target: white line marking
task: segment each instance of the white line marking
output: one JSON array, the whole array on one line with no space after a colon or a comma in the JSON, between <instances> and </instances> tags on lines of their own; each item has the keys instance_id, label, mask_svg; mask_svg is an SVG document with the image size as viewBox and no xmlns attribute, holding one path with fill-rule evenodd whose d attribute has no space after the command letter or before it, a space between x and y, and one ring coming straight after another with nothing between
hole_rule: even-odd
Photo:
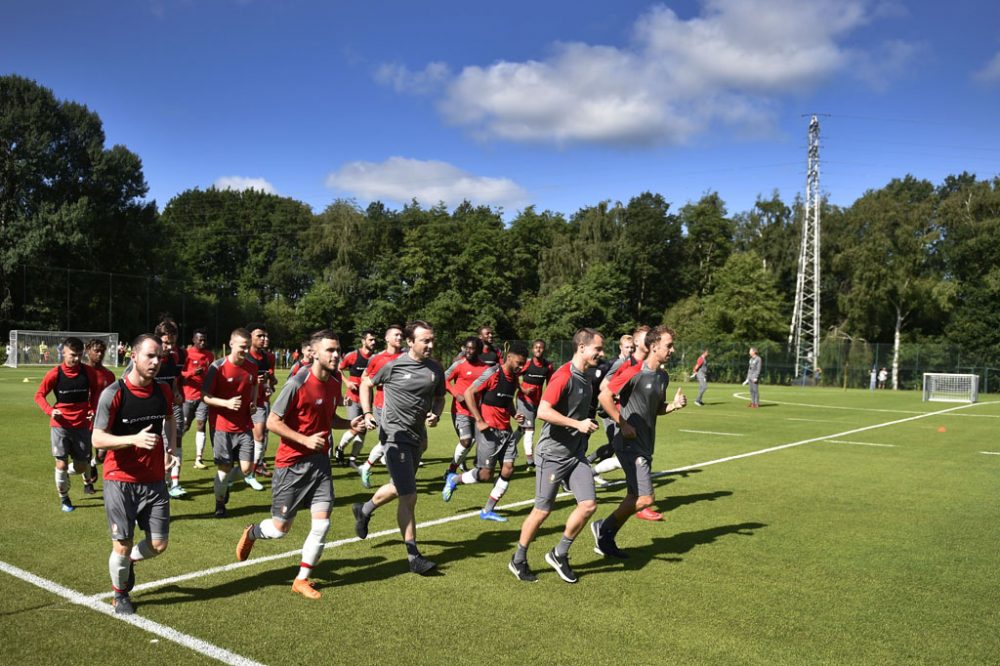
<instances>
[{"instance_id":1,"label":"white line marking","mask_svg":"<svg viewBox=\"0 0 1000 666\"><path fill-rule=\"evenodd\" d=\"M980 451L981 454L990 455L1000 455L1000 452L984 451Z\"/></svg>"},{"instance_id":2,"label":"white line marking","mask_svg":"<svg viewBox=\"0 0 1000 666\"><path fill-rule=\"evenodd\" d=\"M787 417L786 420L792 421L805 422L828 423L843 423L841 421L818 419L799 418Z\"/></svg>"},{"instance_id":3,"label":"white line marking","mask_svg":"<svg viewBox=\"0 0 1000 666\"><path fill-rule=\"evenodd\" d=\"M923 413L902 419L781 445L654 473L650 476L658 477L705 467L721 463L835 438L924 418L987 403L973 403L950 408L936 412ZM135 586L134 591L141 591L237 569L284 558L301 556L301 548L281 553L229 564L159 580ZM418 529L457 521L480 515L479 511L475 510L416 524ZM534 498L497 506L500 511L534 504ZM327 543L325 548L333 548L359 541L356 536ZM389 529L369 534L368 539L398 534L398 529ZM113 596L107 593L100 593L87 599L96 601ZM624 485L624 480L610 481L604 488ZM572 493L558 493L558 497L568 496Z\"/></svg>"},{"instance_id":4,"label":"white line marking","mask_svg":"<svg viewBox=\"0 0 1000 666\"><path fill-rule=\"evenodd\" d=\"M0 560L0 570L14 577L34 585L63 598L70 602L110 616L214 659L233 666L264 666L260 663L176 630L167 626L137 615L116 615L112 606L92 598Z\"/></svg>"},{"instance_id":5,"label":"white line marking","mask_svg":"<svg viewBox=\"0 0 1000 666\"><path fill-rule=\"evenodd\" d=\"M856 445L878 447L895 447L898 445L876 443L841 440L826 440L830 443Z\"/></svg>"},{"instance_id":6,"label":"white line marking","mask_svg":"<svg viewBox=\"0 0 1000 666\"><path fill-rule=\"evenodd\" d=\"M833 409L853 411L865 411L885 413L908 414L920 415L928 413L911 410L904 410L882 409L851 407L827 405L782 401L768 399L764 402L769 403L810 407L826 409ZM749 394L736 392L732 394L733 397L742 400L749 400Z\"/></svg>"},{"instance_id":7,"label":"white line marking","mask_svg":"<svg viewBox=\"0 0 1000 666\"><path fill-rule=\"evenodd\" d=\"M746 436L742 433L731 433L725 432L705 431L697 430L679 429L678 432L690 433L697 434L716 435L725 436Z\"/></svg>"}]
</instances>

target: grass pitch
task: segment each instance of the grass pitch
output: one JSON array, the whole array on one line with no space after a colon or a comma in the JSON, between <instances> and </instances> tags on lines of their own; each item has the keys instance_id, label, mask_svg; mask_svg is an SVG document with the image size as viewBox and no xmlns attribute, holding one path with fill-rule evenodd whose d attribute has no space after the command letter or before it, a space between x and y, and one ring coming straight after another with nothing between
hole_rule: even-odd
<instances>
[{"instance_id":1,"label":"grass pitch","mask_svg":"<svg viewBox=\"0 0 1000 666\"><path fill-rule=\"evenodd\" d=\"M1000 587L998 583L1000 454L1000 405L987 395L978 406L920 402L919 394L762 386L762 408L746 409L744 387L712 384L705 405L660 418L654 468L670 472L656 478L656 507L666 515L661 524L630 520L617 539L631 559L613 562L596 555L588 528L570 550L580 583L568 586L542 560L556 542L574 501L563 497L528 553L540 583L521 584L505 569L534 492L534 480L520 468L500 507L509 523L482 522L473 514L484 502L491 485L461 486L448 504L440 500L441 480L456 439L448 422L433 431L419 480L418 522L457 518L418 528L420 548L441 567L441 575L423 578L408 573L392 504L375 513L370 530L388 535L354 541L350 504L370 497L352 470L335 468L335 505L327 549L314 574L323 599L308 601L289 592L309 520L303 514L284 540L258 542L248 565L204 573L231 564L242 526L267 516L271 494L236 485L227 520L213 520L212 470L192 470L193 434L186 438L182 481L191 495L172 502L170 545L165 555L137 566L136 609L160 634L121 621L0 571L0 658L10 664L258 663L271 664L468 664L1000 663ZM0 370L0 561L89 598L87 604L107 603L109 538L100 493L85 498L77 476L70 491L78 511L62 515L54 488L46 418L30 400L43 373L40 369ZM624 492L620 485L598 492L598 517L606 516ZM228 652L194 651L189 644ZM380 466L373 480L387 479Z\"/></svg>"}]
</instances>

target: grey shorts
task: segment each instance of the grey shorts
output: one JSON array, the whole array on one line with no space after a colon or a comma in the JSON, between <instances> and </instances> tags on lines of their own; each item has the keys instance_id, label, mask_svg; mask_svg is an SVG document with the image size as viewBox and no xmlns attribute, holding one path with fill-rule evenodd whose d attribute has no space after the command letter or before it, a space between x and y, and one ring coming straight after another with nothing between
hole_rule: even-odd
<instances>
[{"instance_id":1,"label":"grey shorts","mask_svg":"<svg viewBox=\"0 0 1000 666\"><path fill-rule=\"evenodd\" d=\"M71 458L75 461L89 461L91 457L91 431L87 429L69 429L58 427L52 427L50 436L52 456L59 459Z\"/></svg>"},{"instance_id":2,"label":"grey shorts","mask_svg":"<svg viewBox=\"0 0 1000 666\"><path fill-rule=\"evenodd\" d=\"M198 400L186 400L183 405L183 413L184 423L190 425L196 421L205 422L208 417L208 406L200 399Z\"/></svg>"},{"instance_id":3,"label":"grey shorts","mask_svg":"<svg viewBox=\"0 0 1000 666\"><path fill-rule=\"evenodd\" d=\"M225 432L217 430L213 432L212 444L213 456L216 464L224 464L231 465L238 461L253 462L254 446L252 432Z\"/></svg>"},{"instance_id":4,"label":"grey shorts","mask_svg":"<svg viewBox=\"0 0 1000 666\"><path fill-rule=\"evenodd\" d=\"M252 424L265 424L270 411L270 402L265 402L263 406L258 406L252 415Z\"/></svg>"},{"instance_id":5,"label":"grey shorts","mask_svg":"<svg viewBox=\"0 0 1000 666\"><path fill-rule=\"evenodd\" d=\"M515 432L508 430L500 430L491 428L484 432L476 430L476 464L477 468L493 469L498 461L506 462L515 460L517 451Z\"/></svg>"},{"instance_id":6,"label":"grey shorts","mask_svg":"<svg viewBox=\"0 0 1000 666\"><path fill-rule=\"evenodd\" d=\"M470 416L461 414L453 413L452 418L454 428L460 440L469 440L473 439L477 431L475 427L475 420Z\"/></svg>"},{"instance_id":7,"label":"grey shorts","mask_svg":"<svg viewBox=\"0 0 1000 666\"><path fill-rule=\"evenodd\" d=\"M165 481L150 483L138 483L103 480L103 498L112 540L133 540L136 523L153 540L166 540L169 533L169 497Z\"/></svg>"},{"instance_id":8,"label":"grey shorts","mask_svg":"<svg viewBox=\"0 0 1000 666\"><path fill-rule=\"evenodd\" d=\"M536 487L535 508L546 511L553 510L555 497L559 491L561 484L564 480L578 503L587 500L595 500L596 496L592 470L584 458L548 458L537 452L534 456L536 467Z\"/></svg>"},{"instance_id":9,"label":"grey shorts","mask_svg":"<svg viewBox=\"0 0 1000 666\"><path fill-rule=\"evenodd\" d=\"M290 467L275 467L272 479L272 491L273 495L271 513L273 519L284 522L292 520L300 508L307 507L312 511L321 512L330 512L334 498L334 493L329 456L326 452L308 456Z\"/></svg>"},{"instance_id":10,"label":"grey shorts","mask_svg":"<svg viewBox=\"0 0 1000 666\"><path fill-rule=\"evenodd\" d=\"M653 496L653 489L651 473L651 459L633 450L619 450L616 446L616 453L625 475L627 494L635 496Z\"/></svg>"},{"instance_id":11,"label":"grey shorts","mask_svg":"<svg viewBox=\"0 0 1000 666\"><path fill-rule=\"evenodd\" d=\"M416 473L422 454L423 447L414 445L407 442L385 441L385 463L392 482L399 496L404 496L416 493Z\"/></svg>"},{"instance_id":12,"label":"grey shorts","mask_svg":"<svg viewBox=\"0 0 1000 666\"><path fill-rule=\"evenodd\" d=\"M349 401L345 401L346 410L348 419L351 420L363 415L363 408L359 402Z\"/></svg>"},{"instance_id":13,"label":"grey shorts","mask_svg":"<svg viewBox=\"0 0 1000 666\"><path fill-rule=\"evenodd\" d=\"M182 405L175 403L173 406L173 414L175 425L175 430L176 434L175 443L175 448L181 448L181 438L184 433L184 423L185 423ZM166 421L164 421L164 427L161 435L166 439Z\"/></svg>"},{"instance_id":14,"label":"grey shorts","mask_svg":"<svg viewBox=\"0 0 1000 666\"><path fill-rule=\"evenodd\" d=\"M524 420L520 427L524 430L534 430L535 422L537 415L537 406L530 404L519 397L516 401L517 414L521 414L523 416Z\"/></svg>"}]
</instances>

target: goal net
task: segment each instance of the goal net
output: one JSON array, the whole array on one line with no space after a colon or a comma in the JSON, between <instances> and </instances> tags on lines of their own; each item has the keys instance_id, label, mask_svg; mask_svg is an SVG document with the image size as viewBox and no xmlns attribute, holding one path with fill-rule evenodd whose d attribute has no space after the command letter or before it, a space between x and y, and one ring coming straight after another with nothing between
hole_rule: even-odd
<instances>
[{"instance_id":1,"label":"goal net","mask_svg":"<svg viewBox=\"0 0 1000 666\"><path fill-rule=\"evenodd\" d=\"M119 341L118 333L90 332L12 330L10 330L6 365L15 368L22 366L54 366L61 362L61 344L68 337L76 337L82 340L85 346L91 339L97 338L105 342L106 350L104 365L112 367L118 366L118 358L117 349ZM80 359L85 362L86 358Z\"/></svg>"},{"instance_id":2,"label":"goal net","mask_svg":"<svg viewBox=\"0 0 1000 666\"><path fill-rule=\"evenodd\" d=\"M966 402L975 403L978 399L978 374L923 373L923 401Z\"/></svg>"}]
</instances>

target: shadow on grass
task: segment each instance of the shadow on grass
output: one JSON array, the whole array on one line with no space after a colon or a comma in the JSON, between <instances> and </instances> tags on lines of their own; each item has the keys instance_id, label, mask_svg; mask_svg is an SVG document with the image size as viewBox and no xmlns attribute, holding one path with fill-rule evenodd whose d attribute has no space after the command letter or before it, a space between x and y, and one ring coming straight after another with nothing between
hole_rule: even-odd
<instances>
[{"instance_id":1,"label":"shadow on grass","mask_svg":"<svg viewBox=\"0 0 1000 666\"><path fill-rule=\"evenodd\" d=\"M731 535L746 536L753 536L757 530L767 527L767 523L745 522L680 533L666 537L654 537L650 546L626 550L630 558L623 560L608 558L575 566L576 571L591 574L607 573L641 569L654 560L666 562L679 562L684 559L680 557L697 547L711 544L723 537ZM624 529L629 529L627 524Z\"/></svg>"}]
</instances>

